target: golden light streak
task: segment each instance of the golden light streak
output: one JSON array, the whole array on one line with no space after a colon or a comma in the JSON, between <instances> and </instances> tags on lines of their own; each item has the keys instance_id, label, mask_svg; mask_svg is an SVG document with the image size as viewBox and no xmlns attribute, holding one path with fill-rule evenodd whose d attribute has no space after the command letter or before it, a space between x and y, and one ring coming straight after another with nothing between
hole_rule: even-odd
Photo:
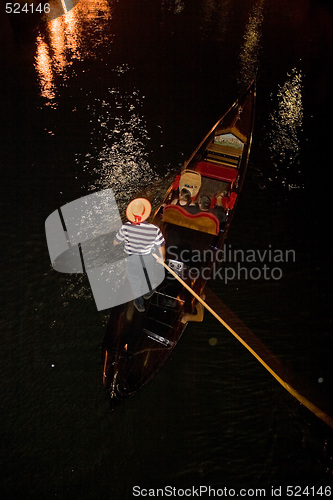
<instances>
[{"instance_id":1,"label":"golden light streak","mask_svg":"<svg viewBox=\"0 0 333 500\"><path fill-rule=\"evenodd\" d=\"M41 95L51 101L55 98L55 91L53 74L50 55L49 54L49 48L40 35L39 37L38 35L37 40L36 67L39 77L41 89Z\"/></svg>"},{"instance_id":2,"label":"golden light streak","mask_svg":"<svg viewBox=\"0 0 333 500\"><path fill-rule=\"evenodd\" d=\"M56 98L55 75L61 75L66 79L66 69L76 60L82 60L86 57L93 56L97 45L108 37L103 32L104 28L111 16L111 8L106 0L99 0L92 2L88 0L82 0L73 5L76 1L62 0L50 0L50 12L46 14L47 26L46 33L40 32L36 39L36 47L35 66L41 89L41 95L49 101L48 105L57 106ZM98 42L94 45L94 36L91 40L84 36L89 28L89 24L95 21L96 17L100 18L99 29L103 35L102 37L95 26L93 32Z\"/></svg>"},{"instance_id":3,"label":"golden light streak","mask_svg":"<svg viewBox=\"0 0 333 500\"><path fill-rule=\"evenodd\" d=\"M284 160L288 155L290 159L295 158L299 151L299 143L298 132L302 129L303 121L302 86L302 72L298 71L294 68L287 76L287 80L279 89L277 94L278 100L278 108L269 116L274 130L274 144L272 144L273 150L277 151Z\"/></svg>"},{"instance_id":4,"label":"golden light streak","mask_svg":"<svg viewBox=\"0 0 333 500\"><path fill-rule=\"evenodd\" d=\"M271 159L275 167L276 173L276 178L289 189L294 188L301 188L297 177L299 173L300 135L302 131L304 114L302 93L303 89L303 75L301 71L294 68L287 76L285 83L279 87L277 94L277 107L269 116L271 127L269 150L271 154Z\"/></svg>"},{"instance_id":5,"label":"golden light streak","mask_svg":"<svg viewBox=\"0 0 333 500\"><path fill-rule=\"evenodd\" d=\"M249 18L243 38L244 38L244 43L240 54L241 70L241 79L240 83L244 85L249 83L255 78L259 63L259 58L261 46L260 44L261 36L261 28L263 20L263 5L266 0L260 0L258 4L254 8Z\"/></svg>"}]
</instances>

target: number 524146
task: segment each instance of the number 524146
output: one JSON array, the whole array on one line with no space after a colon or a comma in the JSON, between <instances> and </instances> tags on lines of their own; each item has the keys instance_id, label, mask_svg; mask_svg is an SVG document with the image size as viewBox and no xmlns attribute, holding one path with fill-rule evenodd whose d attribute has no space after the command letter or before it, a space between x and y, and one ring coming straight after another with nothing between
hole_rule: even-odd
<instances>
[{"instance_id":1,"label":"number 524146","mask_svg":"<svg viewBox=\"0 0 333 500\"><path fill-rule=\"evenodd\" d=\"M9 14L30 13L36 12L43 13L49 13L50 11L50 6L49 2L44 4L40 3L36 6L32 3L27 3L21 4L17 2L16 3L8 2L5 5L5 12Z\"/></svg>"}]
</instances>

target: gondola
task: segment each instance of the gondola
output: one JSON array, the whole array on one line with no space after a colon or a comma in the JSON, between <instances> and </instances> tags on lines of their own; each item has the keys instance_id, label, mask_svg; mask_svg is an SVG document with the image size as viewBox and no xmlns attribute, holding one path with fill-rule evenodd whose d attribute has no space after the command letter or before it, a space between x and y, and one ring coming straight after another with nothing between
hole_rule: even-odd
<instances>
[{"instance_id":1,"label":"gondola","mask_svg":"<svg viewBox=\"0 0 333 500\"><path fill-rule=\"evenodd\" d=\"M202 298L205 294L205 287L214 272L219 252L221 252L235 212L246 173L250 151L253 131L256 93L255 82L252 82L246 91L229 109L208 133L187 161L168 189L161 204L153 214L151 222L159 226L166 240L166 264ZM138 312L134 306L133 301L119 305L111 309L103 346L103 385L109 391L113 408L121 401L133 395L153 378L169 357L190 321L202 321L203 311L198 302L172 274L166 273L164 280L145 303L145 313ZM225 220L221 221L212 210L205 212L190 213L182 206L173 203L183 188L190 191L192 200L198 200L198 196L208 195L213 208L217 193L223 193L222 203L225 211Z\"/></svg>"}]
</instances>

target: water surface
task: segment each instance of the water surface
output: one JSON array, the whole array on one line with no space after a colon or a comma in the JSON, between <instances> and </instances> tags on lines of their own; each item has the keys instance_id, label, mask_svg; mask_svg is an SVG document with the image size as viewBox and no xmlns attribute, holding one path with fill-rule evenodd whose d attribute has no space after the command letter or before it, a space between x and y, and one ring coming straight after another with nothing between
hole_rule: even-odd
<instances>
[{"instance_id":1,"label":"water surface","mask_svg":"<svg viewBox=\"0 0 333 500\"><path fill-rule=\"evenodd\" d=\"M189 326L169 362L146 388L112 414L102 385L101 347L108 313L97 313L86 277L58 274L50 268L44 230L45 217L63 204L100 189L112 187L121 208L137 193L156 188L156 202L166 183L214 123L256 75L258 90L257 117L248 175L228 241L235 248L296 250L296 262L282 263L282 280L246 279L211 283L212 289L279 357L322 389L328 397L332 396L329 227L329 192L327 179L331 125L326 121L331 88L333 16L330 3L322 1L230 0L132 0L125 2L107 0L70 2L51 0L52 12L47 17L1 14L1 90L2 247L3 281L2 347L1 490L5 499L22 494L27 498L133 498L133 486L190 488L195 485L236 488L330 484L332 476L332 435L329 428L297 403L213 318L206 315L204 323Z\"/></svg>"}]
</instances>

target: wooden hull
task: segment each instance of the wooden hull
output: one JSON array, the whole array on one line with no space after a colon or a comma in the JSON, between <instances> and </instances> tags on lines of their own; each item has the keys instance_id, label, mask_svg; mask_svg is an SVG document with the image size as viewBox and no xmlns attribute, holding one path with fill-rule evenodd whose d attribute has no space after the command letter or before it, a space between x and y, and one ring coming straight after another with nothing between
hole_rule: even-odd
<instances>
[{"instance_id":1,"label":"wooden hull","mask_svg":"<svg viewBox=\"0 0 333 500\"><path fill-rule=\"evenodd\" d=\"M187 215L182 208L169 204L177 193L174 184L168 188L161 207L156 211L152 222L160 227L166 239L166 262L173 265L184 281L199 295L203 295L207 281L212 278L216 264L218 252L222 250L237 204L244 180L251 146L255 105L255 83L253 82L245 93L225 114L213 127L185 164L181 173L181 181L188 178L194 185L196 177L200 179L200 192L212 196L223 189L228 189L227 204L227 220L222 223L216 222L215 216ZM115 307L111 311L103 347L103 384L110 392L113 406L123 399L134 394L154 376L171 354L189 322L201 320L201 312L192 295L168 273L162 284L159 285L150 299L145 301L145 313L139 313L131 302ZM191 185L189 189L193 188L193 199L196 195L195 186Z\"/></svg>"}]
</instances>

